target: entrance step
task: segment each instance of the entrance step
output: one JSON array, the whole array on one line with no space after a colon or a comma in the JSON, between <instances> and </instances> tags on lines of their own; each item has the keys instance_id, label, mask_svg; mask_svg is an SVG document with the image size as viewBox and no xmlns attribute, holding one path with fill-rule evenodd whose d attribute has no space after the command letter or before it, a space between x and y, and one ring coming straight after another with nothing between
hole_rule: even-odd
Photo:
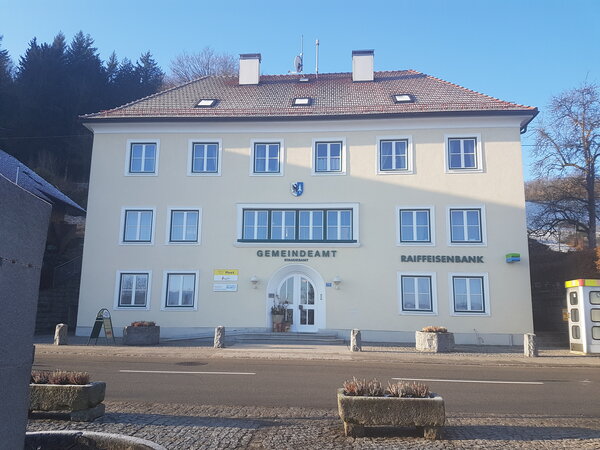
<instances>
[{"instance_id":1,"label":"entrance step","mask_svg":"<svg viewBox=\"0 0 600 450\"><path fill-rule=\"evenodd\" d=\"M264 342L286 344L296 344L300 345L305 344L313 345L317 344L326 345L344 345L346 341L334 334L306 333L279 332L277 333L242 333L229 336L237 342L244 343Z\"/></svg>"}]
</instances>

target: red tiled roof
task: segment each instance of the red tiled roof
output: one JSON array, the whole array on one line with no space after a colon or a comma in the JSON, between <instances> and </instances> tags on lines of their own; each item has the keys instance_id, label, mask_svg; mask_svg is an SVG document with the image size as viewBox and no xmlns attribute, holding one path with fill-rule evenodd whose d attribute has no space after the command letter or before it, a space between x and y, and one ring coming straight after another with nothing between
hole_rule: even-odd
<instances>
[{"instance_id":1,"label":"red tiled roof","mask_svg":"<svg viewBox=\"0 0 600 450\"><path fill-rule=\"evenodd\" d=\"M110 110L82 116L83 121L154 119L239 119L313 118L419 114L434 113L512 112L535 116L538 109L500 100L416 71L415 70L375 72L374 81L353 82L351 73L318 74L318 79L314 74L304 75L308 82L300 82L301 75L261 75L259 85L239 85L237 76L217 76L205 77ZM411 94L416 100L412 103L394 103L394 94ZM311 106L292 106L293 98L311 97ZM218 99L215 107L196 107L199 99Z\"/></svg>"}]
</instances>

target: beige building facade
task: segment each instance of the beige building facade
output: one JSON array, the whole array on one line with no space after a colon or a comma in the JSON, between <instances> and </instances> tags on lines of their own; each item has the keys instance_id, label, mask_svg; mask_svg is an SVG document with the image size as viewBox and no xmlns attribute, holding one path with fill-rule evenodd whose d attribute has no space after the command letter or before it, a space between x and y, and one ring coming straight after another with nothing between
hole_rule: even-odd
<instances>
[{"instance_id":1,"label":"beige building facade","mask_svg":"<svg viewBox=\"0 0 600 450\"><path fill-rule=\"evenodd\" d=\"M428 325L447 326L459 343L518 344L532 328L532 318L521 155L520 134L538 110L496 100L414 71L372 72L372 52L354 52L355 64L373 78L352 82L352 74L264 76L216 77L204 78L126 106L83 118L94 139L77 334L88 336L99 308L109 308L116 329L138 320L156 321L163 336L192 336L210 332L221 324L231 330L264 332L273 330L272 306L285 309L289 332L332 332L346 337L353 328L361 329L366 341L414 342L414 331ZM260 55L242 55L240 70L260 70ZM364 105L347 101L349 94Z\"/></svg>"}]
</instances>

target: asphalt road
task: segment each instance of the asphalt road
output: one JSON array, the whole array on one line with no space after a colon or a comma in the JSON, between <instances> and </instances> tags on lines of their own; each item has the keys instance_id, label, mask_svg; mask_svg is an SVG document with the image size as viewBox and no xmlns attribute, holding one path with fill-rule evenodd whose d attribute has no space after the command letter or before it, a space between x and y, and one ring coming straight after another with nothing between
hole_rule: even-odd
<instances>
[{"instance_id":1,"label":"asphalt road","mask_svg":"<svg viewBox=\"0 0 600 450\"><path fill-rule=\"evenodd\" d=\"M352 377L367 378L377 377L384 385L391 378L425 379L433 391L445 397L447 413L541 414L548 416L598 417L600 413L600 372L597 368L553 367L531 367L427 364L370 363L351 361L326 361L235 359L213 359L188 361L177 358L154 357L116 358L107 356L36 355L35 369L52 369L81 370L90 372L92 379L107 381L107 400L160 402L204 405L301 407L330 408L336 407L335 391L344 380Z\"/></svg>"}]
</instances>

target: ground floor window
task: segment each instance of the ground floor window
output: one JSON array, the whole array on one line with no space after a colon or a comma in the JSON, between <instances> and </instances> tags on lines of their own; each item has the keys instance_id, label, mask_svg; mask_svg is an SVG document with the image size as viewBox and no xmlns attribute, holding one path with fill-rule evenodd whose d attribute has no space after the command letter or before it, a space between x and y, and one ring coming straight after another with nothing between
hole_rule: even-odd
<instances>
[{"instance_id":1,"label":"ground floor window","mask_svg":"<svg viewBox=\"0 0 600 450\"><path fill-rule=\"evenodd\" d=\"M196 291L196 282L197 278L196 273L166 273L166 290L165 307L168 308L179 308L178 307L191 308L195 306Z\"/></svg>"},{"instance_id":2,"label":"ground floor window","mask_svg":"<svg viewBox=\"0 0 600 450\"><path fill-rule=\"evenodd\" d=\"M435 283L435 273L399 273L398 277L400 300L400 312L404 314L416 313L431 314L435 314L437 309L435 292L436 288Z\"/></svg>"},{"instance_id":3,"label":"ground floor window","mask_svg":"<svg viewBox=\"0 0 600 450\"><path fill-rule=\"evenodd\" d=\"M487 294L487 276L484 274L450 274L451 286L451 290L453 307L454 313L473 313L484 314L489 313Z\"/></svg>"},{"instance_id":4,"label":"ground floor window","mask_svg":"<svg viewBox=\"0 0 600 450\"><path fill-rule=\"evenodd\" d=\"M148 304L149 280L149 273L126 273L124 272L119 274L119 284L118 307L146 308Z\"/></svg>"}]
</instances>

